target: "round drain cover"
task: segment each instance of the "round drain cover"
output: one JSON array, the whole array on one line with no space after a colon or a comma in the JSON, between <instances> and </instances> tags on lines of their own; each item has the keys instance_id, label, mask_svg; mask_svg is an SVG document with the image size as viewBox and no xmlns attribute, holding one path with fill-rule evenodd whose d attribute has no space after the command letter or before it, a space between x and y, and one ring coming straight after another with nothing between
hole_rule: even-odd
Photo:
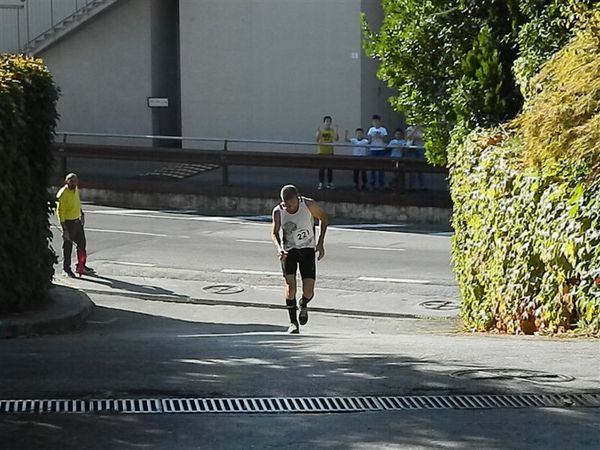
<instances>
[{"instance_id":1,"label":"round drain cover","mask_svg":"<svg viewBox=\"0 0 600 450\"><path fill-rule=\"evenodd\" d=\"M493 379L500 380L513 380L517 379L522 380L541 383L569 382L575 379L570 376L523 369L500 369L492 368L490 369L471 369L452 372L450 376L457 378L462 378L476 380L489 380Z\"/></svg>"},{"instance_id":2,"label":"round drain cover","mask_svg":"<svg viewBox=\"0 0 600 450\"><path fill-rule=\"evenodd\" d=\"M443 300L432 300L430 301L423 302L419 304L419 305L426 309L439 310L454 310L459 308L459 305L455 302Z\"/></svg>"},{"instance_id":3,"label":"round drain cover","mask_svg":"<svg viewBox=\"0 0 600 450\"><path fill-rule=\"evenodd\" d=\"M203 290L211 292L217 294L227 295L240 293L244 291L244 288L234 285L221 284L223 285L214 285L204 286Z\"/></svg>"}]
</instances>

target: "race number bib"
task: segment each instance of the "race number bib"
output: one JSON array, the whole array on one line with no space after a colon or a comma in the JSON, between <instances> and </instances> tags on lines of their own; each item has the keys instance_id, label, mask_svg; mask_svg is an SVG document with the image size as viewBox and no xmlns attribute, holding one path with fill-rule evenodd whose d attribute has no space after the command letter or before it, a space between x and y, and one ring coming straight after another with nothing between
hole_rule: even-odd
<instances>
[{"instance_id":1,"label":"race number bib","mask_svg":"<svg viewBox=\"0 0 600 450\"><path fill-rule=\"evenodd\" d=\"M296 230L294 233L295 241L297 244L301 244L305 243L309 241L311 237L311 234L309 230L305 229L299 229L301 230Z\"/></svg>"}]
</instances>

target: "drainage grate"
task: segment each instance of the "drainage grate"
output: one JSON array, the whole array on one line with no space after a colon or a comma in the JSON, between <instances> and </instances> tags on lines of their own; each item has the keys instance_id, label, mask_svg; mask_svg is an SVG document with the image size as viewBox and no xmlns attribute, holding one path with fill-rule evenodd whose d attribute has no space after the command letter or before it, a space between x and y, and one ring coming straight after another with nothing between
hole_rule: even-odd
<instances>
[{"instance_id":1,"label":"drainage grate","mask_svg":"<svg viewBox=\"0 0 600 450\"><path fill-rule=\"evenodd\" d=\"M179 413L240 413L244 414L261 413L329 413L421 409L491 409L506 408L575 407L600 408L600 394L581 393L579 394L544 394L498 395L395 396L363 397L301 397L203 398L141 399L54 400L0 400L0 414L44 413L113 413L136 414Z\"/></svg>"}]
</instances>

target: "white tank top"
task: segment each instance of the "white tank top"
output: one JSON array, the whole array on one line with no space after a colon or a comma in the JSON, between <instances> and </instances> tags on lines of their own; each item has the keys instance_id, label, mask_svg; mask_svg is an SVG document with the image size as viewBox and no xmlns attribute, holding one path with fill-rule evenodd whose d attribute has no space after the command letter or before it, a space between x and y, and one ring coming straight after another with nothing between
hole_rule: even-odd
<instances>
[{"instance_id":1,"label":"white tank top","mask_svg":"<svg viewBox=\"0 0 600 450\"><path fill-rule=\"evenodd\" d=\"M302 248L315 248L315 232L314 219L306 204L304 197L299 196L299 207L295 214L290 214L282 203L274 208L280 212L281 229L283 230L283 247L286 252L293 248L299 249Z\"/></svg>"}]
</instances>

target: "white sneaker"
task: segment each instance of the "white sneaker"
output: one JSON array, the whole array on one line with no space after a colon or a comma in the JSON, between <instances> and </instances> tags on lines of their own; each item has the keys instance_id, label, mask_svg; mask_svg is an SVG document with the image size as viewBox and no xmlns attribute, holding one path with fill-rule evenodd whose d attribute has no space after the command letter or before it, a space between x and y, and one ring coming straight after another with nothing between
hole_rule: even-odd
<instances>
[{"instance_id":1,"label":"white sneaker","mask_svg":"<svg viewBox=\"0 0 600 450\"><path fill-rule=\"evenodd\" d=\"M324 187L323 183L319 183L318 187L317 188L318 190L322 190Z\"/></svg>"},{"instance_id":2,"label":"white sneaker","mask_svg":"<svg viewBox=\"0 0 600 450\"><path fill-rule=\"evenodd\" d=\"M287 331L288 334L299 334L299 327L297 323L290 323L290 324Z\"/></svg>"},{"instance_id":3,"label":"white sneaker","mask_svg":"<svg viewBox=\"0 0 600 450\"><path fill-rule=\"evenodd\" d=\"M333 183L329 183L328 185L327 183L327 189L335 189L335 185Z\"/></svg>"}]
</instances>

